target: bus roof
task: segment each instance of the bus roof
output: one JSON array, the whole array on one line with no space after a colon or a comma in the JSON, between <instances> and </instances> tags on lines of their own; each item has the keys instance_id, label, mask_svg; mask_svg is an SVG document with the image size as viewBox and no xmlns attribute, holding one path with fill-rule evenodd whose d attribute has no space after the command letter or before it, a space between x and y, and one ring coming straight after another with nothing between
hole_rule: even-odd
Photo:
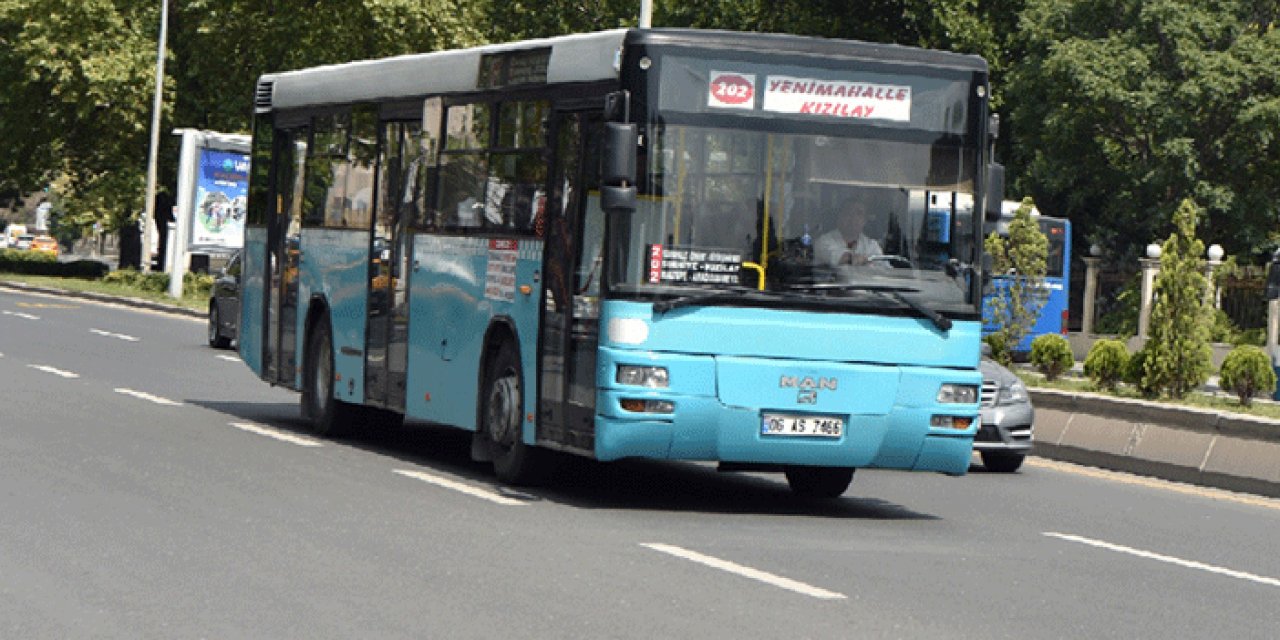
<instances>
[{"instance_id":1,"label":"bus roof","mask_svg":"<svg viewBox=\"0 0 1280 640\"><path fill-rule=\"evenodd\" d=\"M686 29L620 29L597 32L359 61L263 75L259 79L254 107L258 113L284 109L375 100L401 99L481 90L481 59L487 55L527 51L547 53L545 80L546 84L600 81L617 78L619 57L624 45L681 46L771 53L790 53L949 68L964 72L987 73L987 64L981 57L895 45L779 34L766 34Z\"/></svg>"}]
</instances>

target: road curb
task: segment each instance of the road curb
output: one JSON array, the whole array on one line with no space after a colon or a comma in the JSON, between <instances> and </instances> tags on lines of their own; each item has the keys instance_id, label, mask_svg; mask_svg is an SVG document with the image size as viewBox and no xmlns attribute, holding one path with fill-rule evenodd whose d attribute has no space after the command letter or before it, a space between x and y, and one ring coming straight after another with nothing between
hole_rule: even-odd
<instances>
[{"instance_id":1,"label":"road curb","mask_svg":"<svg viewBox=\"0 0 1280 640\"><path fill-rule=\"evenodd\" d=\"M0 281L0 289L7 289L17 291L83 299L123 305L179 315L200 318L204 318L207 314L201 311L175 305L143 299L90 292L73 291L54 288L29 285L24 283L6 282Z\"/></svg>"},{"instance_id":2,"label":"road curb","mask_svg":"<svg viewBox=\"0 0 1280 640\"><path fill-rule=\"evenodd\" d=\"M1036 410L1036 456L1195 484L1280 498L1280 420L1094 394L1032 388L1031 393Z\"/></svg>"}]
</instances>

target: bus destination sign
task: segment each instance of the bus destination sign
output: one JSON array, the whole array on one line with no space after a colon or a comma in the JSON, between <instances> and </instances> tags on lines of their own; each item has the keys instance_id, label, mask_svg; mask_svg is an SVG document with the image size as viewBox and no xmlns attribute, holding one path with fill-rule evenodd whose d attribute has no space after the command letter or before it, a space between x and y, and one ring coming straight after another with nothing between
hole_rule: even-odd
<instances>
[{"instance_id":1,"label":"bus destination sign","mask_svg":"<svg viewBox=\"0 0 1280 640\"><path fill-rule=\"evenodd\" d=\"M684 283L695 284L724 284L739 285L742 260L741 254L731 250L684 247L668 247L658 244L648 245L648 282L652 284Z\"/></svg>"},{"instance_id":2,"label":"bus destination sign","mask_svg":"<svg viewBox=\"0 0 1280 640\"><path fill-rule=\"evenodd\" d=\"M778 75L769 75L764 77L762 110L766 112L854 119L870 119L909 122L911 117L912 87L841 80L829 80ZM711 71L708 89L708 106L713 108L754 110L756 105L757 78L754 74L719 71Z\"/></svg>"}]
</instances>

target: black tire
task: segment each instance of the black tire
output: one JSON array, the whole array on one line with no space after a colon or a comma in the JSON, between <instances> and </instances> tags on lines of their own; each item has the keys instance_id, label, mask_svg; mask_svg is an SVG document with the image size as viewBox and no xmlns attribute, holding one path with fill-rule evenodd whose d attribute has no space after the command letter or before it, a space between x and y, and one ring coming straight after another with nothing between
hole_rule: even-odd
<instances>
[{"instance_id":1,"label":"black tire","mask_svg":"<svg viewBox=\"0 0 1280 640\"><path fill-rule=\"evenodd\" d=\"M306 349L303 391L301 399L303 415L310 420L311 427L316 434L327 437L334 437L349 434L360 420L359 407L337 400L334 396L334 366L331 328L327 319L322 319L309 331Z\"/></svg>"},{"instance_id":2,"label":"black tire","mask_svg":"<svg viewBox=\"0 0 1280 640\"><path fill-rule=\"evenodd\" d=\"M495 473L499 480L512 485L533 485L545 482L554 470L555 464L552 452L523 443L521 436L523 429L523 384L519 359L512 347L502 345L488 365L480 398L480 429L488 445Z\"/></svg>"},{"instance_id":3,"label":"black tire","mask_svg":"<svg viewBox=\"0 0 1280 640\"><path fill-rule=\"evenodd\" d=\"M828 499L838 498L845 492L851 483L855 469L838 467L812 467L798 466L785 469L785 475L791 490L797 497Z\"/></svg>"},{"instance_id":4,"label":"black tire","mask_svg":"<svg viewBox=\"0 0 1280 640\"><path fill-rule=\"evenodd\" d=\"M1011 473L1017 471L1023 463L1025 456L1021 454L1013 454L997 452L981 452L981 457L985 468L990 472L1003 473Z\"/></svg>"},{"instance_id":5,"label":"black tire","mask_svg":"<svg viewBox=\"0 0 1280 640\"><path fill-rule=\"evenodd\" d=\"M216 302L211 302L208 315L208 343L212 348L225 349L229 347L231 343L231 339L221 334L220 323L220 315L218 306Z\"/></svg>"}]
</instances>

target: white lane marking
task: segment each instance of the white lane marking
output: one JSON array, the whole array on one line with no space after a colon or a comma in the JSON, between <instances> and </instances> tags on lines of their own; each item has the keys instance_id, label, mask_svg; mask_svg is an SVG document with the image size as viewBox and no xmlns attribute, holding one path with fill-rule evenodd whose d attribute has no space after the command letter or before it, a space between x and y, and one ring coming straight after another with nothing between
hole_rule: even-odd
<instances>
[{"instance_id":1,"label":"white lane marking","mask_svg":"<svg viewBox=\"0 0 1280 640\"><path fill-rule=\"evenodd\" d=\"M1024 464L1034 467L1038 467L1098 479L1149 488L1165 490L1181 494L1236 503L1275 510L1280 510L1280 500L1259 496L1232 492L1221 489L1199 486L1084 466L1039 458L1028 458Z\"/></svg>"},{"instance_id":2,"label":"white lane marking","mask_svg":"<svg viewBox=\"0 0 1280 640\"><path fill-rule=\"evenodd\" d=\"M35 365L29 364L28 367L51 374L57 375L61 377L70 379L79 378L79 374L58 369L50 366L42 365Z\"/></svg>"},{"instance_id":3,"label":"white lane marking","mask_svg":"<svg viewBox=\"0 0 1280 640\"><path fill-rule=\"evenodd\" d=\"M309 447L319 447L323 445L319 442L273 429L247 423L243 423L231 422L230 426L252 433L294 444Z\"/></svg>"},{"instance_id":4,"label":"white lane marking","mask_svg":"<svg viewBox=\"0 0 1280 640\"><path fill-rule=\"evenodd\" d=\"M102 336L109 337L132 342L137 342L139 338L128 335L111 332L94 328L90 328L89 332Z\"/></svg>"},{"instance_id":5,"label":"white lane marking","mask_svg":"<svg viewBox=\"0 0 1280 640\"><path fill-rule=\"evenodd\" d=\"M676 546L659 543L641 543L641 546L657 551L768 584L804 595L822 599L846 599L845 595L816 587L773 574L710 556L705 555Z\"/></svg>"},{"instance_id":6,"label":"white lane marking","mask_svg":"<svg viewBox=\"0 0 1280 640\"><path fill-rule=\"evenodd\" d=\"M218 355L217 358L220 359L232 362L240 362L240 359L238 357L226 355Z\"/></svg>"},{"instance_id":7,"label":"white lane marking","mask_svg":"<svg viewBox=\"0 0 1280 640\"><path fill-rule=\"evenodd\" d=\"M0 312L6 315L13 316L29 320L38 320L41 318L38 316L24 313L5 310L6 311Z\"/></svg>"},{"instance_id":8,"label":"white lane marking","mask_svg":"<svg viewBox=\"0 0 1280 640\"><path fill-rule=\"evenodd\" d=\"M496 493L446 478L418 471L411 470L395 469L394 473L413 478L435 485L453 490L505 506L521 506L527 503L507 497Z\"/></svg>"},{"instance_id":9,"label":"white lane marking","mask_svg":"<svg viewBox=\"0 0 1280 640\"><path fill-rule=\"evenodd\" d=\"M1069 541L1176 565L1188 568L1197 569L1213 573L1273 586L1280 587L1280 580L1240 571L1152 552L1075 535L1044 531L1043 535Z\"/></svg>"},{"instance_id":10,"label":"white lane marking","mask_svg":"<svg viewBox=\"0 0 1280 640\"><path fill-rule=\"evenodd\" d=\"M131 396L158 404L172 406L182 406L182 403L147 393L125 388L115 388L115 392Z\"/></svg>"}]
</instances>

